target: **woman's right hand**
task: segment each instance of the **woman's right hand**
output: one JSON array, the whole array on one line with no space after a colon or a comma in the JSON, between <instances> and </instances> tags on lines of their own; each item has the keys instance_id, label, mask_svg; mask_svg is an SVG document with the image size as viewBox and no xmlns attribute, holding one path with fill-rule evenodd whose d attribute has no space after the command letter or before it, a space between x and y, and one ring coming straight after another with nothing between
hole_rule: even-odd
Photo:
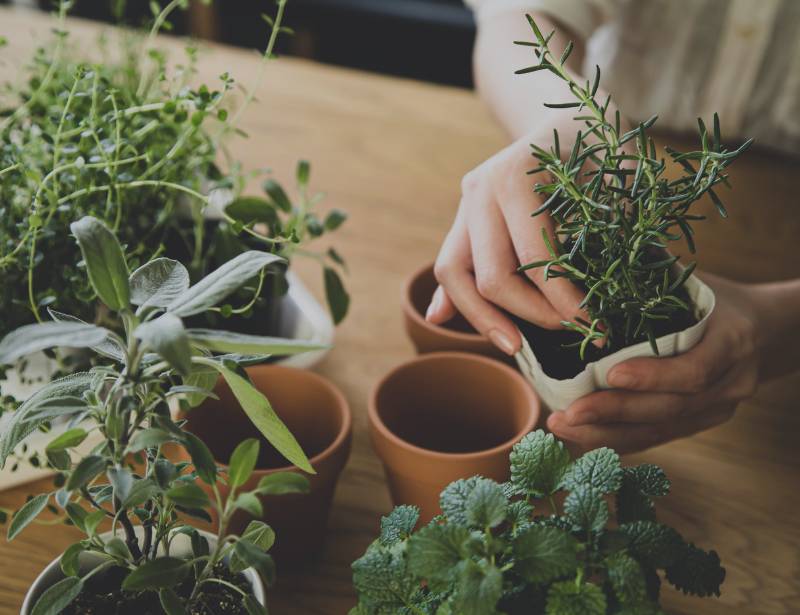
<instances>
[{"instance_id":1,"label":"woman's right hand","mask_svg":"<svg viewBox=\"0 0 800 615\"><path fill-rule=\"evenodd\" d=\"M480 332L505 353L512 355L520 349L521 341L518 331L504 311L545 328L559 329L563 320L574 321L578 316L588 321L588 315L578 307L584 296L577 287L564 278L551 278L545 281L543 268L530 269L523 274L517 273L520 265L551 258L542 236L542 229L553 238L554 224L547 213L532 217L532 213L543 203L542 197L532 190L536 178L525 173L537 165L529 144L536 140L545 148L553 136L551 132L543 139L541 130L534 135L524 136L465 175L462 181L462 197L456 217L437 258L434 271L439 284L425 318L435 324L443 324L459 312Z\"/></svg>"}]
</instances>

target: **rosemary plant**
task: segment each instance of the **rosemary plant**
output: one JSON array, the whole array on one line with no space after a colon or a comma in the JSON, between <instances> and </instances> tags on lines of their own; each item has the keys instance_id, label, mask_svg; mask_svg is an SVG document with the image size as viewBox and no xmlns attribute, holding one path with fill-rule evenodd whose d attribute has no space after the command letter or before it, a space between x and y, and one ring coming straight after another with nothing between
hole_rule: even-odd
<instances>
[{"instance_id":1,"label":"rosemary plant","mask_svg":"<svg viewBox=\"0 0 800 615\"><path fill-rule=\"evenodd\" d=\"M30 433L57 419L69 424L46 448L47 461L61 474L60 488L32 497L11 519L7 535L11 541L53 501L57 511L87 535L66 550L60 563L66 577L43 593L34 612L55 615L80 596L89 579L112 568L122 572L122 600L146 600L149 591L168 614L213 613L202 606L209 588L222 583L243 608L232 612L267 613L252 596L235 584L220 578L223 561L234 575L252 565L271 580L275 570L267 553L275 534L263 522L253 522L242 536L228 535L228 523L237 508L261 517L260 494L297 492L309 488L305 477L294 473L268 477L252 492L241 491L254 470L260 442L253 439L241 443L232 456L226 476L218 470L209 449L197 437L184 431L171 418L170 403L176 399L192 405L211 395L217 377L225 378L241 405L264 436L288 461L307 472L313 472L306 455L260 391L255 389L239 366L263 360L271 353L291 354L316 348L297 341L184 328L183 319L213 307L279 257L259 251L247 251L191 286L187 269L178 262L164 258L154 259L130 273L122 248L111 231L96 218L87 217L72 225L92 288L107 311L124 323L124 334L51 309L52 321L24 326L0 340L0 364L11 364L32 352L61 347L90 349L100 358L97 367L58 379L44 386L12 414L0 436L0 468ZM206 511L213 508L218 516L217 542L212 546L182 519L187 515L210 519ZM172 541L180 533L191 535L193 552L187 559L171 554ZM193 464L174 464L164 452L167 444L186 448ZM82 553L94 554L100 564L87 572L78 561ZM217 484L225 479L231 491L224 500ZM98 528L110 521L111 535L101 535ZM196 481L205 482L214 496L211 500ZM78 449L90 437L95 445Z\"/></svg>"},{"instance_id":2,"label":"rosemary plant","mask_svg":"<svg viewBox=\"0 0 800 615\"><path fill-rule=\"evenodd\" d=\"M230 136L244 133L237 127L243 110L253 99L257 83L234 114L228 101L236 83L228 72L221 75L217 84L195 86L199 51L195 44L186 44L183 62L168 63L166 53L156 47L156 35L169 25L170 14L189 5L187 0L172 0L162 9L153 2L153 26L145 37L115 32L119 47L102 37L98 42L104 62L84 64L74 42L70 43L66 18L71 2L60 0L53 43L38 50L27 70L27 82L21 87L8 87L0 117L0 275L5 291L0 298L0 336L24 324L42 320L46 307L55 303L85 320L95 320L94 292L81 272L75 246L65 239L71 222L87 214L107 222L126 247L132 267L161 254L181 259L195 281L224 262L211 247L219 226L203 221L209 204L232 191L234 199L243 191L248 177L224 145ZM314 238L320 226L312 210L319 198L307 195L308 165L301 165L306 170L299 203L292 203L274 180L269 180L263 205L276 212L295 211L291 227L272 226L267 234L255 232L223 211L224 234L233 236L225 260L253 247L283 257L308 253L323 261L330 305L337 321L343 318L349 300L336 271L343 266L337 253L314 253L301 243ZM273 55L288 0L279 0L262 67ZM221 305L220 313L227 316L249 315L267 302L258 299L243 310ZM343 216L338 212L332 215L341 222Z\"/></svg>"},{"instance_id":3,"label":"rosemary plant","mask_svg":"<svg viewBox=\"0 0 800 615\"><path fill-rule=\"evenodd\" d=\"M592 341L604 338L607 353L646 340L658 355L657 337L685 327L695 320L694 308L684 286L695 267L694 261L683 268L677 266L679 256L667 253L668 244L684 238L691 253L695 252L691 224L705 217L691 212L692 205L707 194L723 218L727 212L714 188L722 182L728 186L726 168L753 143L751 139L732 151L723 144L718 115L714 115L712 133L699 118L700 149L683 153L667 149L672 162L679 164L683 172L675 180L667 177L667 161L660 157L649 131L658 119L654 116L629 131L623 131L619 110L611 114L610 96L597 100L601 70L597 66L593 81L577 82L565 65L574 47L571 41L559 58L548 47L552 34L544 36L533 18L527 16L536 41L517 41L518 45L532 46L539 63L516 72L522 74L544 71L565 82L575 100L544 104L548 108L575 109L579 129L570 150L561 150L559 132L554 131L553 145L548 150L532 143L532 152L539 164L530 174L541 173L547 178L533 188L546 199L534 215L550 214L556 225L555 237L542 233L550 258L522 265L521 270L543 267L545 279L563 277L575 283L587 293L581 307L585 307L592 320L561 323L581 335L581 359Z\"/></svg>"}]
</instances>

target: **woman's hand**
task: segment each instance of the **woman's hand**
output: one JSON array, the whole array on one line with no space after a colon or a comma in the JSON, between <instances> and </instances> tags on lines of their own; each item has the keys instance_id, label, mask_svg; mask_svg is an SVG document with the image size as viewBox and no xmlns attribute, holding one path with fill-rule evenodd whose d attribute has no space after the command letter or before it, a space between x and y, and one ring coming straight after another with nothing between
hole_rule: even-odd
<instances>
[{"instance_id":1,"label":"woman's hand","mask_svg":"<svg viewBox=\"0 0 800 615\"><path fill-rule=\"evenodd\" d=\"M521 342L517 329L503 311L510 312L528 321L550 329L561 328L561 321L589 316L578 307L583 297L581 291L566 279L556 278L545 281L541 267L526 271L524 276L516 271L520 265L550 257L542 237L542 230L553 236L553 222L547 214L530 216L542 203L542 198L532 190L535 180L525 173L537 164L531 153L530 144L540 134L523 137L471 171L463 178L461 202L453 225L444 242L435 264L435 274L440 285L434 295L426 316L430 322L441 324L453 317L458 310L471 324L504 352L512 354L519 350ZM548 129L547 140L539 138L539 142L545 144L553 137Z\"/></svg>"},{"instance_id":2,"label":"woman's hand","mask_svg":"<svg viewBox=\"0 0 800 615\"><path fill-rule=\"evenodd\" d=\"M553 413L546 424L556 436L588 449L607 445L619 452L637 451L705 430L730 420L740 402L754 394L759 379L760 349L767 326L758 322L765 312L759 308L763 298L758 286L750 286L707 275L702 275L716 293L716 307L709 320L707 330L699 344L684 354L668 358L645 358L629 360L611 368L608 379L610 385L619 388L594 393L577 400L564 412Z\"/></svg>"}]
</instances>

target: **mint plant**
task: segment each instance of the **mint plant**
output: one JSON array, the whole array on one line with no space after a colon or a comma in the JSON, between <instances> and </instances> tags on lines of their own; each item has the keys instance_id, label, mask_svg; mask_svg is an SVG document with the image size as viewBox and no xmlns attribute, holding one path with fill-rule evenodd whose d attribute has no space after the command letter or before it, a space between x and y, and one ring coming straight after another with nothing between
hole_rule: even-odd
<instances>
[{"instance_id":1,"label":"mint plant","mask_svg":"<svg viewBox=\"0 0 800 615\"><path fill-rule=\"evenodd\" d=\"M260 518L263 506L257 495L307 491L308 482L301 474L285 473L266 477L254 491L241 491L255 468L260 444L255 438L241 443L232 455L227 473L219 471L207 446L171 419L170 403L177 400L190 407L210 396L220 375L260 432L290 463L310 474L314 471L299 444L273 410L266 396L253 386L241 366L265 360L272 354L291 354L319 348L304 342L203 329L186 329L182 319L212 309L249 280L264 276L264 269L281 258L262 251L246 251L191 286L187 269L173 259L157 258L130 272L122 247L110 229L94 217L85 217L71 225L88 279L104 310L124 324L122 334L50 308L51 321L23 326L0 340L0 365L11 365L33 352L57 348L85 348L99 357L96 367L49 382L11 414L0 436L0 468L29 434L58 420L69 427L46 446L46 459L60 474L59 488L33 497L11 518L7 535L11 541L50 504L87 535L70 547L60 560L66 578L45 591L35 609L36 614L57 614L80 596L90 579L108 570L122 571L122 600L145 600L154 594L168 614L216 612L209 605L209 591L223 588L242 608L234 612L267 613L243 588L224 577L224 569L235 575L251 565L268 579L274 578L273 562L266 552L275 537L270 527L254 521L241 536L228 535L228 522L238 508ZM208 519L212 507L218 515L217 542L213 547L183 520L185 515ZM184 560L170 555L171 543L180 532L191 536L193 555ZM193 463L174 463L164 452L167 445L184 447ZM78 556L88 552L100 558L99 565L86 573L78 567ZM101 536L97 529L103 521L111 521L112 537ZM87 453L76 450L91 436L100 440ZM218 484L226 481L230 493L223 499ZM215 497L210 500L197 481L207 484Z\"/></svg>"},{"instance_id":2,"label":"mint plant","mask_svg":"<svg viewBox=\"0 0 800 615\"><path fill-rule=\"evenodd\" d=\"M648 464L623 468L616 452L600 447L573 461L562 442L540 430L528 434L513 448L510 458L510 481L503 484L478 476L452 482L441 494L440 504L443 514L415 532L420 512L413 506L400 506L381 521L381 535L353 565L353 581L360 601L350 615L488 615L502 612L511 615L652 615L662 613L658 603L662 570L667 581L685 593L701 596L719 595L725 572L715 551L707 552L684 540L677 531L657 521L653 499L667 495L671 484L660 467ZM551 515L536 510L542 502L547 502Z\"/></svg>"},{"instance_id":3,"label":"mint plant","mask_svg":"<svg viewBox=\"0 0 800 615\"><path fill-rule=\"evenodd\" d=\"M225 213L222 223L207 223L204 216L212 204L241 197L250 175L227 149L231 137L244 134L239 127L242 112L253 98L261 76L235 112L229 100L237 85L230 72L222 73L216 83L195 83L202 51L193 43L186 44L184 57L172 63L157 45L157 33L168 28L173 11L188 7L188 0L172 0L162 8L154 1L151 30L144 36L119 31L96 42L102 58L118 58L94 62L84 60L77 41L71 41L67 17L71 1L59 1L53 39L38 50L22 73L23 85L9 85L0 94L0 277L5 291L0 298L0 338L20 326L45 319L47 307L58 303L61 309L92 323L97 316L94 289L87 283L80 268L75 245L67 239L70 223L88 214L105 222L125 245L130 265L134 268L157 256L169 256L185 264L193 282L247 250L256 249L286 258L308 254L323 263L329 303L336 321L343 319L349 300L338 273L344 266L337 252L317 252L308 244L326 229L333 230L344 218L335 212L321 225L313 210L320 198L308 194L308 163L299 165L300 200L292 202L274 178L265 181L266 197L260 200L259 218L288 211L292 217L288 224L265 226L262 232L254 232L246 222ZM274 305L266 285L255 301L239 303L242 294L233 295L230 304L221 306L213 325L228 329L222 321L248 318ZM282 25L287 0L279 0L261 68L271 59ZM276 267L274 279L283 273Z\"/></svg>"},{"instance_id":4,"label":"mint plant","mask_svg":"<svg viewBox=\"0 0 800 615\"><path fill-rule=\"evenodd\" d=\"M751 139L732 151L725 146L721 135L719 118L715 113L712 133L699 118L700 149L683 153L668 149L669 156L683 171L676 179L669 179L667 161L660 157L649 132L657 120L656 115L625 132L619 111L611 113L611 98L597 99L601 73L598 66L592 81L578 83L565 65L573 49L571 41L559 58L548 47L553 33L544 36L533 18L527 16L536 40L516 42L532 48L539 62L516 73L545 72L565 82L574 100L544 104L550 108L575 109L577 134L570 148L562 150L557 130L549 150L532 143L532 154L539 164L530 173L544 176L533 190L544 197L544 203L533 215L549 214L556 224L555 235L542 234L550 256L543 260L524 264L520 269L543 268L545 279L563 277L578 285L586 294L581 307L585 307L591 320L564 321L563 326L578 334L581 359L592 341L604 338L606 353L647 340L657 355L659 350L656 341L660 335L683 329L696 322L693 305L684 287L696 263L677 268L679 256L667 253L670 243L684 239L691 253L695 252L692 224L705 217L692 212L692 206L707 194L723 218L728 215L715 189L720 184L728 185L726 169L753 143Z\"/></svg>"}]
</instances>

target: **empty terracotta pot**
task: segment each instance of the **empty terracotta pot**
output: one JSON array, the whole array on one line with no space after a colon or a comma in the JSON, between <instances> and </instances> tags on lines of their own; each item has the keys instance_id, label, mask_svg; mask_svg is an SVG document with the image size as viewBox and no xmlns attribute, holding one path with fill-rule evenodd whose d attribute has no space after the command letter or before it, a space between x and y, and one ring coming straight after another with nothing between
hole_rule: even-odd
<instances>
[{"instance_id":1,"label":"empty terracotta pot","mask_svg":"<svg viewBox=\"0 0 800 615\"><path fill-rule=\"evenodd\" d=\"M308 476L311 486L310 494L261 497L264 510L263 520L275 530L277 537L272 553L279 565L306 564L320 554L324 541L329 513L337 482L350 454L352 431L352 417L347 401L339 390L326 379L309 371L271 365L250 367L247 371L254 385L267 396L277 413L300 443L317 474ZM263 476L282 471L301 471L287 462L256 430L223 380L214 388L219 400L210 399L182 416L187 420L184 428L195 434L206 443L220 466L224 467L238 444L248 438L260 438L261 450L255 472L243 490L253 489ZM252 518L240 510L233 518L230 531L240 533Z\"/></svg>"},{"instance_id":2,"label":"empty terracotta pot","mask_svg":"<svg viewBox=\"0 0 800 615\"><path fill-rule=\"evenodd\" d=\"M503 363L473 354L449 352L423 355L394 369L381 380L373 391L369 405L369 423L372 442L385 467L390 491L395 504L412 504L420 507L423 524L439 513L439 493L452 481L474 475L481 475L501 482L508 479L511 447L535 427L541 414L538 399L530 386L520 374Z\"/></svg>"},{"instance_id":3,"label":"empty terracotta pot","mask_svg":"<svg viewBox=\"0 0 800 615\"><path fill-rule=\"evenodd\" d=\"M425 315L434 292L438 285L433 272L433 264L429 264L416 271L407 281L403 290L402 305L406 332L419 354L446 351L456 351L474 353L492 357L508 362L514 361L481 335L459 314L443 325L436 325L425 321Z\"/></svg>"}]
</instances>

